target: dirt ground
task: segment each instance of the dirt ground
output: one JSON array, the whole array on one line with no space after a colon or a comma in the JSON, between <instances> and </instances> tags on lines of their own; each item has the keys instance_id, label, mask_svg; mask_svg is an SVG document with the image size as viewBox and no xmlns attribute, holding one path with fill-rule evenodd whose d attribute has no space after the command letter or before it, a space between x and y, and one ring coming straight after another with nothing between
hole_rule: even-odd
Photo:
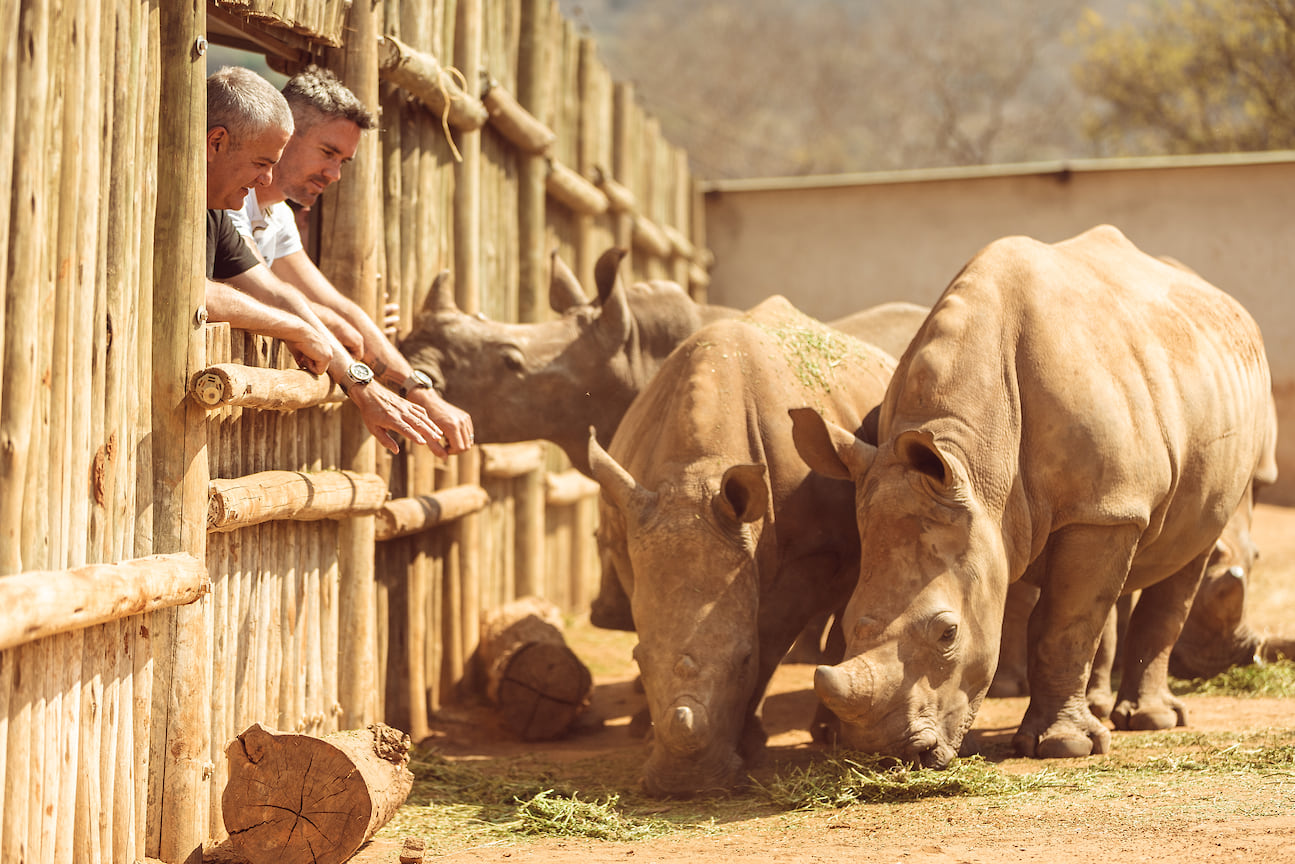
<instances>
[{"instance_id":1,"label":"dirt ground","mask_svg":"<svg viewBox=\"0 0 1295 864\"><path fill-rule=\"evenodd\" d=\"M768 806L735 816L731 807L707 826L633 844L581 839L536 839L436 844L423 860L554 864L561 862L780 862L786 864L839 861L917 864L1060 862L1295 862L1295 772L1283 770L1262 774L1171 770L1122 785L1060 785L1045 797L956 797L805 812L779 812ZM568 634L569 642L595 673L596 693L593 709L603 724L556 742L529 745L509 738L484 708L440 711L429 743L444 757L492 766L537 762L560 778L568 768L574 778L594 768L601 783L632 791L645 745L630 735L629 718L643 702L632 686L635 670L628 654L632 641L577 623ZM1259 630L1289 630L1295 606L1295 509L1259 506L1253 532L1262 554L1251 581L1250 617ZM752 773L758 779L823 756L805 730L814 703L811 666L785 665L771 684L763 715L770 735L768 756ZM1260 731L1283 743L1295 743L1295 699L1188 696L1189 730L1243 735ZM1008 773L1023 774L1048 769L1048 761L1014 758L1009 741L1026 706L1024 699L985 700L970 738L975 750ZM1111 756L1069 761L1052 766L1069 770L1078 762L1094 763L1139 748L1170 759L1180 733L1114 733ZM384 837L368 844L354 860L360 864L395 863L399 857L400 837ZM658 811L664 814L685 806L696 812L701 802L665 802Z\"/></svg>"}]
</instances>

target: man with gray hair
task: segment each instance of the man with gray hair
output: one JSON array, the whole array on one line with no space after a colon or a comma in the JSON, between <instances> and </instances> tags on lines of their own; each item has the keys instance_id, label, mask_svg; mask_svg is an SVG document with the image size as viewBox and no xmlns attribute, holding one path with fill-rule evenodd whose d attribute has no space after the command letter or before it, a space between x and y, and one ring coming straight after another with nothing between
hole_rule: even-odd
<instances>
[{"instance_id":1,"label":"man with gray hair","mask_svg":"<svg viewBox=\"0 0 1295 864\"><path fill-rule=\"evenodd\" d=\"M356 405L367 428L383 446L395 453L399 448L391 432L428 446L440 455L448 454L439 430L422 407L399 397L376 382L371 368L353 359L336 336L325 327L301 293L272 274L247 247L229 219L227 210L240 207L249 189L267 186L295 125L285 99L273 86L250 70L227 66L208 77L208 128L206 140L208 225L207 244L207 308L210 321L226 321L234 327L285 341L303 366L316 373L326 372Z\"/></svg>"},{"instance_id":2,"label":"man with gray hair","mask_svg":"<svg viewBox=\"0 0 1295 864\"><path fill-rule=\"evenodd\" d=\"M424 409L445 436L450 454L466 450L474 441L470 416L444 400L436 391L430 378L412 367L369 314L348 297L341 293L306 254L289 200L308 208L328 186L340 179L342 166L354 159L364 131L377 127L373 113L329 71L312 64L289 80L281 91L292 112L294 130L268 184L249 191L239 210L230 217L276 276L299 290L313 304L318 315L342 341L374 370L378 379Z\"/></svg>"}]
</instances>

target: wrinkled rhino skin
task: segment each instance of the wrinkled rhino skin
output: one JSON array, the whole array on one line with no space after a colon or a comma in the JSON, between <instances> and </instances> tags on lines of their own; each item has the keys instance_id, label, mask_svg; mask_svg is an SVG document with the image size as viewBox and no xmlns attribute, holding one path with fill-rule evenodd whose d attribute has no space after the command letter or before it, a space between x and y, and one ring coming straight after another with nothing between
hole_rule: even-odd
<instances>
[{"instance_id":1,"label":"wrinkled rhino skin","mask_svg":"<svg viewBox=\"0 0 1295 864\"><path fill-rule=\"evenodd\" d=\"M858 540L852 509L854 490L850 483L812 475L793 449L788 408L811 404L855 430L880 400L895 361L886 354L800 315L781 297L773 297L739 319L708 325L679 347L632 406L606 451L591 440L590 462L601 487L599 541L630 600L639 638L635 652L654 729L642 781L652 795L685 795L733 786L741 781L745 759L761 751L765 737L756 713L771 674L798 633L816 613L842 609L858 572Z\"/></svg>"},{"instance_id":2,"label":"wrinkled rhino skin","mask_svg":"<svg viewBox=\"0 0 1295 864\"><path fill-rule=\"evenodd\" d=\"M840 719L848 745L943 768L956 754L989 685L996 664L1007 585L1021 578L1041 589L1030 627L1029 706L1013 740L1019 753L1045 758L1106 752L1110 733L1090 712L1084 699L1089 667L1110 611L1120 593L1142 590L1125 638L1122 684L1112 716L1117 728L1166 728L1185 721L1181 706L1167 688L1167 660L1216 539L1250 485L1271 428L1270 377L1257 325L1239 304L1195 275L1145 255L1110 225L1051 246L1020 236L995 241L972 259L946 290L903 357L882 404L878 447L872 447L807 411L794 414L797 449L816 470L856 482L862 564L859 581L845 613L846 660L815 670L815 690Z\"/></svg>"},{"instance_id":3,"label":"wrinkled rhino skin","mask_svg":"<svg viewBox=\"0 0 1295 864\"><path fill-rule=\"evenodd\" d=\"M656 281L625 286L617 273L625 251L613 248L602 254L595 267L598 297L587 301L576 279L555 254L552 258L550 305L561 314L557 319L535 323L505 323L465 313L458 309L448 271L439 275L415 320L413 330L398 346L414 368L430 376L439 393L472 416L476 443L499 443L545 439L562 447L574 467L588 475L586 436L591 425L598 430L600 443L608 444L625 410L672 350L704 323L738 315L740 310L697 303L676 283Z\"/></svg>"}]
</instances>

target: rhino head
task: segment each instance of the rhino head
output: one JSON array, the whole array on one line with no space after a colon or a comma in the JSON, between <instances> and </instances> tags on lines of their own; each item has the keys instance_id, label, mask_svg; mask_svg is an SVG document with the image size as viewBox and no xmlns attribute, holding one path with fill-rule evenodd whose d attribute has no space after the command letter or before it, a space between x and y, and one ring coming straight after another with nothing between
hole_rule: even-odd
<instances>
[{"instance_id":1,"label":"rhino head","mask_svg":"<svg viewBox=\"0 0 1295 864\"><path fill-rule=\"evenodd\" d=\"M758 525L768 512L769 492L763 465L735 465L720 473L716 466L692 465L680 480L657 490L643 487L590 436L589 447L593 476L601 485L599 544L607 551L630 601L639 640L635 652L654 729L642 779L647 793L659 796L685 796L709 790L730 788L742 779L744 753L764 742L753 706L761 676L758 633L759 587L756 558Z\"/></svg>"},{"instance_id":2,"label":"rhino head","mask_svg":"<svg viewBox=\"0 0 1295 864\"><path fill-rule=\"evenodd\" d=\"M452 280L447 270L437 276L415 320L414 329L398 346L414 368L427 374L443 397L472 415L477 443L495 443L547 439L562 447L574 466L588 474L585 432L592 424L607 441L643 382L632 338L635 328L627 293L616 271L625 250L611 249L601 257L595 270L600 295L593 301L585 300L578 283L555 254L549 302L561 315L555 320L524 324L500 322L462 312L456 305Z\"/></svg>"},{"instance_id":3,"label":"rhino head","mask_svg":"<svg viewBox=\"0 0 1295 864\"><path fill-rule=\"evenodd\" d=\"M999 530L971 493L966 472L959 460L924 429L907 430L874 447L810 409L793 409L793 436L798 452L815 472L855 482L861 549L860 578L844 613L845 659L837 665L816 667L814 682L819 698L840 718L842 742L854 748L893 756L928 767L943 768L954 758L991 681L997 658L1007 581L1007 559Z\"/></svg>"}]
</instances>

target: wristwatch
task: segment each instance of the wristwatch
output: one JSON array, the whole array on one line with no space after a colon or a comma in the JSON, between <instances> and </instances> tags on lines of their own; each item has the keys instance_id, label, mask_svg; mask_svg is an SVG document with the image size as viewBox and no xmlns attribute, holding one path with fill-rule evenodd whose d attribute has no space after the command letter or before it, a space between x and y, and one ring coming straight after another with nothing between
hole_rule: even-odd
<instances>
[{"instance_id":1,"label":"wristwatch","mask_svg":"<svg viewBox=\"0 0 1295 864\"><path fill-rule=\"evenodd\" d=\"M357 361L352 363L347 367L346 376L352 386L361 386L369 383L374 379L374 374L371 368L367 364ZM346 382L339 382L343 393L349 395L350 388L346 384Z\"/></svg>"},{"instance_id":2,"label":"wristwatch","mask_svg":"<svg viewBox=\"0 0 1295 864\"><path fill-rule=\"evenodd\" d=\"M426 373L415 369L401 384L398 389L399 395L406 398L410 392L417 389L435 389L431 379Z\"/></svg>"}]
</instances>

